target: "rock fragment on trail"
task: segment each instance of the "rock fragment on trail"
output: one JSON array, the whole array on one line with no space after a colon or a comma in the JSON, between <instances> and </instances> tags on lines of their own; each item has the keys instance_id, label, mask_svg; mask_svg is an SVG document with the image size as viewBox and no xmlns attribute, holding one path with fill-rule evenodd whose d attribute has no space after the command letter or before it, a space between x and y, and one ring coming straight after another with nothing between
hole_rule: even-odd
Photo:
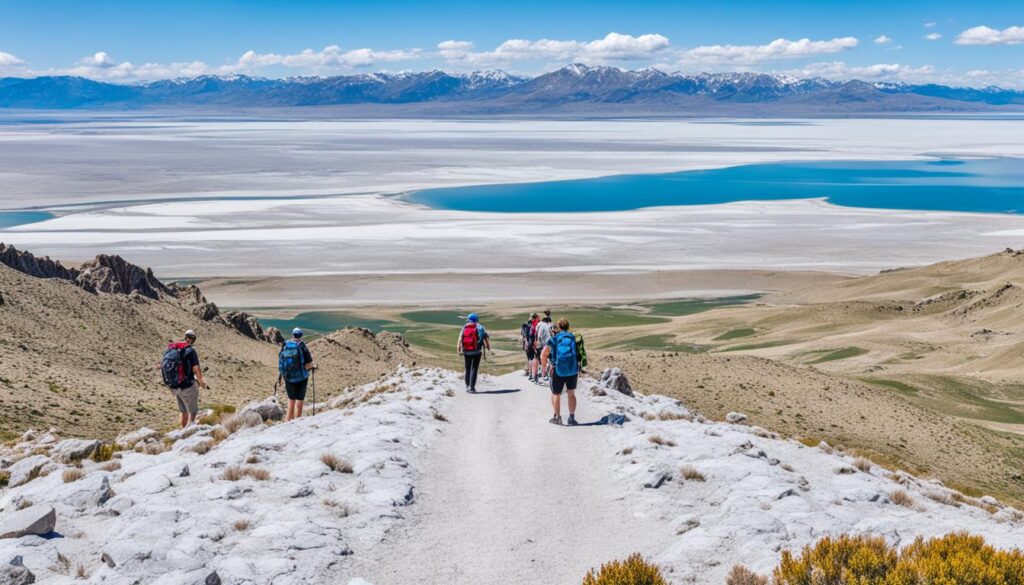
<instances>
[{"instance_id":1,"label":"rock fragment on trail","mask_svg":"<svg viewBox=\"0 0 1024 585\"><path fill-rule=\"evenodd\" d=\"M0 585L29 585L35 583L35 576L28 568L24 566L21 556L16 556L7 563L0 567Z\"/></svg>"},{"instance_id":2,"label":"rock fragment on trail","mask_svg":"<svg viewBox=\"0 0 1024 585\"><path fill-rule=\"evenodd\" d=\"M658 489L666 482L672 480L672 474L670 470L666 469L661 469L653 472L645 482L643 488Z\"/></svg>"},{"instance_id":3,"label":"rock fragment on trail","mask_svg":"<svg viewBox=\"0 0 1024 585\"><path fill-rule=\"evenodd\" d=\"M277 421L283 420L284 412L276 398L272 396L262 401L249 403L241 409L240 413L254 412L260 416L263 422L270 420Z\"/></svg>"},{"instance_id":4,"label":"rock fragment on trail","mask_svg":"<svg viewBox=\"0 0 1024 585\"><path fill-rule=\"evenodd\" d=\"M601 385L609 389L614 390L628 396L634 396L633 390L627 377L618 367L614 367L603 370L600 381Z\"/></svg>"},{"instance_id":5,"label":"rock fragment on trail","mask_svg":"<svg viewBox=\"0 0 1024 585\"><path fill-rule=\"evenodd\" d=\"M143 443L147 441L159 439L162 436L160 432L147 427L143 427L134 431L120 434L115 440L115 445L129 449L134 449L139 443Z\"/></svg>"},{"instance_id":6,"label":"rock fragment on trail","mask_svg":"<svg viewBox=\"0 0 1024 585\"><path fill-rule=\"evenodd\" d=\"M56 524L56 512L53 506L40 506L30 506L22 510L15 511L6 515L0 523L0 539L18 538L29 535L45 535L54 531Z\"/></svg>"}]
</instances>

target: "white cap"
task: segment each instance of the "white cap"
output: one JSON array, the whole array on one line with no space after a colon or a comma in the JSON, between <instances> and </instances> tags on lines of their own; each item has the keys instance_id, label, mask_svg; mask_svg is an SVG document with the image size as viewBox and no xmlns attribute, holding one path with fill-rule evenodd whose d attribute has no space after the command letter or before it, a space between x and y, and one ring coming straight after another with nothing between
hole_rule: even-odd
<instances>
[{"instance_id":1,"label":"white cap","mask_svg":"<svg viewBox=\"0 0 1024 585\"><path fill-rule=\"evenodd\" d=\"M185 332L184 337L189 338L196 338L197 336L195 331L191 329L190 329Z\"/></svg>"}]
</instances>

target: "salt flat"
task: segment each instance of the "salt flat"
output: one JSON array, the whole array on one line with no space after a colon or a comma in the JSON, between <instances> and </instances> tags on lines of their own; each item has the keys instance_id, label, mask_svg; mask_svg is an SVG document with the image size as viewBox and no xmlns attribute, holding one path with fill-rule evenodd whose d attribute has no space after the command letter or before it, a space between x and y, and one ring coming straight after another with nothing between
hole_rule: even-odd
<instances>
[{"instance_id":1,"label":"salt flat","mask_svg":"<svg viewBox=\"0 0 1024 585\"><path fill-rule=\"evenodd\" d=\"M522 214L471 213L431 209L407 203L391 195L420 188L504 182L544 181L624 173L664 172L771 161L909 159L930 156L1024 156L1024 122L1016 120L952 119L752 121L603 120L599 121L488 121L372 120L316 121L196 121L142 119L4 126L0 134L0 208L47 207L66 216L0 231L0 240L66 259L84 258L97 253L119 253L168 277L314 277L312 287L334 288L340 279L462 273L505 275L542 271L557 274L707 270L808 270L855 273L986 254L1019 243L1023 216L841 208L813 200L660 208L608 213ZM402 291L401 301L429 300L414 287ZM273 301L296 304L302 299L277 296Z\"/></svg>"}]
</instances>

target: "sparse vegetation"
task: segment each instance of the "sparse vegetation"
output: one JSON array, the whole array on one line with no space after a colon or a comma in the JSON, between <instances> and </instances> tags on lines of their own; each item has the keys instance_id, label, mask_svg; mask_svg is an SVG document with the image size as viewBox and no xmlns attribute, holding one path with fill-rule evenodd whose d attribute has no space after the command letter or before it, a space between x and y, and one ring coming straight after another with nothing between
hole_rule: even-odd
<instances>
[{"instance_id":1,"label":"sparse vegetation","mask_svg":"<svg viewBox=\"0 0 1024 585\"><path fill-rule=\"evenodd\" d=\"M217 440L209 440L207 441L199 442L191 447L190 450L198 454L203 455L207 453L217 444Z\"/></svg>"},{"instance_id":2,"label":"sparse vegetation","mask_svg":"<svg viewBox=\"0 0 1024 585\"><path fill-rule=\"evenodd\" d=\"M350 462L332 453L323 453L320 458L321 462L333 471L343 473L349 474L353 473L353 467Z\"/></svg>"},{"instance_id":3,"label":"sparse vegetation","mask_svg":"<svg viewBox=\"0 0 1024 585\"><path fill-rule=\"evenodd\" d=\"M245 411L245 412L228 415L220 425L229 436L244 428L254 427L263 424L263 421L259 414L251 411Z\"/></svg>"},{"instance_id":4,"label":"sparse vegetation","mask_svg":"<svg viewBox=\"0 0 1024 585\"><path fill-rule=\"evenodd\" d=\"M245 519L240 519L233 522L233 527L235 531L242 532L249 530L250 526L249 520Z\"/></svg>"},{"instance_id":5,"label":"sparse vegetation","mask_svg":"<svg viewBox=\"0 0 1024 585\"><path fill-rule=\"evenodd\" d=\"M582 585L668 585L657 566L646 561L639 553L635 553L623 561L614 561L603 565L596 571L592 569L585 577Z\"/></svg>"},{"instance_id":6,"label":"sparse vegetation","mask_svg":"<svg viewBox=\"0 0 1024 585\"><path fill-rule=\"evenodd\" d=\"M114 443L103 443L94 450L90 457L95 462L100 463L108 461L112 459L116 449Z\"/></svg>"},{"instance_id":7,"label":"sparse vegetation","mask_svg":"<svg viewBox=\"0 0 1024 585\"><path fill-rule=\"evenodd\" d=\"M680 473L683 478L688 481L693 481L704 482L706 479L704 474L692 466L687 465L687 466L682 467Z\"/></svg>"},{"instance_id":8,"label":"sparse vegetation","mask_svg":"<svg viewBox=\"0 0 1024 585\"><path fill-rule=\"evenodd\" d=\"M436 410L432 410L433 418L438 421L443 422L449 422L445 415L440 412Z\"/></svg>"},{"instance_id":9,"label":"sparse vegetation","mask_svg":"<svg viewBox=\"0 0 1024 585\"><path fill-rule=\"evenodd\" d=\"M633 453L633 448L631 447L627 447L623 449L619 452L623 455L629 455Z\"/></svg>"},{"instance_id":10,"label":"sparse vegetation","mask_svg":"<svg viewBox=\"0 0 1024 585\"><path fill-rule=\"evenodd\" d=\"M260 463L260 456L256 453L249 453L245 459L245 463L251 465Z\"/></svg>"},{"instance_id":11,"label":"sparse vegetation","mask_svg":"<svg viewBox=\"0 0 1024 585\"><path fill-rule=\"evenodd\" d=\"M270 472L264 468L249 466L228 466L224 471L221 478L228 481L238 481L246 477L249 477L258 481L264 481L270 479Z\"/></svg>"},{"instance_id":12,"label":"sparse vegetation","mask_svg":"<svg viewBox=\"0 0 1024 585\"><path fill-rule=\"evenodd\" d=\"M813 546L805 547L799 556L784 550L780 564L773 574L775 585L839 584L890 585L944 584L955 585L1014 585L1024 582L1024 552L1019 550L1001 551L987 545L982 537L958 533L926 540L920 537L901 551L889 546L882 537L852 536L845 535L835 538L826 537Z\"/></svg>"},{"instance_id":13,"label":"sparse vegetation","mask_svg":"<svg viewBox=\"0 0 1024 585\"><path fill-rule=\"evenodd\" d=\"M854 462L854 466L859 470L864 473L870 473L873 467L873 463L868 459L864 457L857 457Z\"/></svg>"},{"instance_id":14,"label":"sparse vegetation","mask_svg":"<svg viewBox=\"0 0 1024 585\"><path fill-rule=\"evenodd\" d=\"M8 485L10 477L10 473L7 471L0 471L0 487L5 487Z\"/></svg>"},{"instance_id":15,"label":"sparse vegetation","mask_svg":"<svg viewBox=\"0 0 1024 585\"><path fill-rule=\"evenodd\" d=\"M63 471L62 478L64 483L71 483L79 480L85 477L87 474L85 470L80 468L70 468Z\"/></svg>"},{"instance_id":16,"label":"sparse vegetation","mask_svg":"<svg viewBox=\"0 0 1024 585\"><path fill-rule=\"evenodd\" d=\"M98 466L101 471L112 472L121 469L122 464L118 461L107 461Z\"/></svg>"},{"instance_id":17,"label":"sparse vegetation","mask_svg":"<svg viewBox=\"0 0 1024 585\"><path fill-rule=\"evenodd\" d=\"M915 501L911 495L907 491L899 489L890 492L889 497L890 502L896 505L907 507L909 508L914 506Z\"/></svg>"},{"instance_id":18,"label":"sparse vegetation","mask_svg":"<svg viewBox=\"0 0 1024 585\"><path fill-rule=\"evenodd\" d=\"M767 577L755 573L741 565L735 565L731 570L727 578L726 585L768 585L769 581Z\"/></svg>"},{"instance_id":19,"label":"sparse vegetation","mask_svg":"<svg viewBox=\"0 0 1024 585\"><path fill-rule=\"evenodd\" d=\"M677 445L670 440L664 438L659 435L652 435L648 437L649 441L655 445L673 447Z\"/></svg>"}]
</instances>

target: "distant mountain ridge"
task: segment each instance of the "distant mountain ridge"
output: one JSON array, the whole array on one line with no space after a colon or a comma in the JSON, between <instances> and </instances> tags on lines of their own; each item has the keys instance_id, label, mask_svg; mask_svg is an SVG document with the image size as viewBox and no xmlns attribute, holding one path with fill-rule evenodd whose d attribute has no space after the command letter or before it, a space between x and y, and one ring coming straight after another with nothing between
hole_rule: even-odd
<instances>
[{"instance_id":1,"label":"distant mountain ridge","mask_svg":"<svg viewBox=\"0 0 1024 585\"><path fill-rule=\"evenodd\" d=\"M630 71L611 67L574 64L530 79L495 70L456 75L439 70L413 73L376 73L326 77L258 78L241 75L227 77L209 76L131 84L117 84L72 77L0 78L0 109L113 109L218 107L223 109L334 106L374 108L404 113L477 114L584 113L588 112L651 113L741 113L766 114L904 112L978 112L1024 109L1024 92L996 87L974 88L930 84L916 85L890 82L834 81L818 77L804 78L758 73L668 73L652 68Z\"/></svg>"}]
</instances>

